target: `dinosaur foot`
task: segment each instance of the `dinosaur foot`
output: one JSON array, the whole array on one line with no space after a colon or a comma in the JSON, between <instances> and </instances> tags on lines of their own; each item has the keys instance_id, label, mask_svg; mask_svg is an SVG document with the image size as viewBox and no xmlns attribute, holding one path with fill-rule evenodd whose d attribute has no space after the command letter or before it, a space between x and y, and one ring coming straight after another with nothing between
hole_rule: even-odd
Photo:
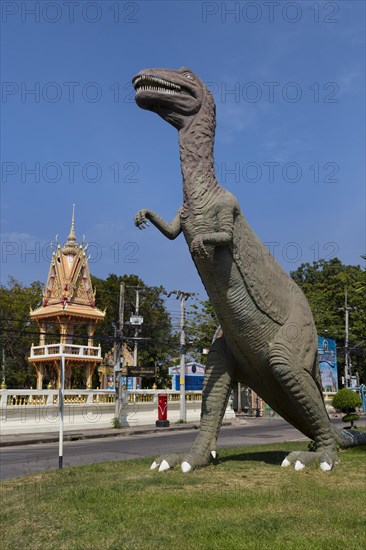
<instances>
[{"instance_id":1,"label":"dinosaur foot","mask_svg":"<svg viewBox=\"0 0 366 550\"><path fill-rule=\"evenodd\" d=\"M183 460L179 455L174 454L161 456L155 460L152 464L150 468L152 470L158 469L159 473L167 470L172 469L179 463L181 464L181 469L183 473L187 473L194 469L201 467L207 466L212 460L215 464L218 461L217 452L213 449L208 457L202 455L198 453L190 453L184 456Z\"/></svg>"},{"instance_id":2,"label":"dinosaur foot","mask_svg":"<svg viewBox=\"0 0 366 550\"><path fill-rule=\"evenodd\" d=\"M332 470L337 462L337 456L335 452L327 450L313 452L309 451L295 451L290 453L283 461L281 465L283 467L287 467L294 464L294 469L298 471L303 469L308 466L315 464L319 465L322 471L327 471Z\"/></svg>"},{"instance_id":3,"label":"dinosaur foot","mask_svg":"<svg viewBox=\"0 0 366 550\"><path fill-rule=\"evenodd\" d=\"M188 473L194 469L207 466L210 462L210 458L216 459L217 456L216 451L212 451L208 456L197 453L192 452L186 455L183 460L181 464L181 468L183 473Z\"/></svg>"},{"instance_id":4,"label":"dinosaur foot","mask_svg":"<svg viewBox=\"0 0 366 550\"><path fill-rule=\"evenodd\" d=\"M155 460L152 464L150 468L152 470L159 469L159 472L161 472L174 468L175 465L179 463L181 459L178 455L174 454L170 454L172 455L161 456Z\"/></svg>"}]
</instances>

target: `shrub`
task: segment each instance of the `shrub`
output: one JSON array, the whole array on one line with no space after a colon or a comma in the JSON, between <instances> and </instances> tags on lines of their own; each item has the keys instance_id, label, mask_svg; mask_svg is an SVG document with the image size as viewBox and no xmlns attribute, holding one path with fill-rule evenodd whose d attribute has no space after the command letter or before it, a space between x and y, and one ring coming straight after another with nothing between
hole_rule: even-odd
<instances>
[{"instance_id":1,"label":"shrub","mask_svg":"<svg viewBox=\"0 0 366 550\"><path fill-rule=\"evenodd\" d=\"M113 428L117 429L121 429L122 427L122 425L119 418L118 417L114 417L112 420L112 424Z\"/></svg>"},{"instance_id":2,"label":"shrub","mask_svg":"<svg viewBox=\"0 0 366 550\"><path fill-rule=\"evenodd\" d=\"M354 426L354 422L360 418L358 414L355 412L357 407L361 407L362 403L361 397L354 391L348 388L342 388L334 397L332 403L333 407L338 410L342 411L346 415L341 419L345 422L351 422L351 428L355 427Z\"/></svg>"}]
</instances>

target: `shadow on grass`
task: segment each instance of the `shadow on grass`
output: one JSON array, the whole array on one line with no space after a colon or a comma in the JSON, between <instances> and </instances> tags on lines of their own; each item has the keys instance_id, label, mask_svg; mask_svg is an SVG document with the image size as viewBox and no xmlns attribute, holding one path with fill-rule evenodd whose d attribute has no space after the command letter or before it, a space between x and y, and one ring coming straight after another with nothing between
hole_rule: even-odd
<instances>
[{"instance_id":1,"label":"shadow on grass","mask_svg":"<svg viewBox=\"0 0 366 550\"><path fill-rule=\"evenodd\" d=\"M225 457L220 457L219 462L223 463L232 461L249 462L263 462L269 464L276 465L280 465L284 459L289 453L289 451L265 451L261 452L248 452L223 456Z\"/></svg>"},{"instance_id":2,"label":"shadow on grass","mask_svg":"<svg viewBox=\"0 0 366 550\"><path fill-rule=\"evenodd\" d=\"M265 451L253 452L249 451L240 453L220 456L217 463L234 462L238 461L243 462L262 462L267 464L276 465L281 465L285 457L291 452L290 450L284 451L279 450L269 451ZM366 445L362 445L351 448L355 452L366 452ZM347 449L340 452L346 452L349 450ZM296 451L296 448L292 449ZM304 448L303 450L308 450Z\"/></svg>"}]
</instances>

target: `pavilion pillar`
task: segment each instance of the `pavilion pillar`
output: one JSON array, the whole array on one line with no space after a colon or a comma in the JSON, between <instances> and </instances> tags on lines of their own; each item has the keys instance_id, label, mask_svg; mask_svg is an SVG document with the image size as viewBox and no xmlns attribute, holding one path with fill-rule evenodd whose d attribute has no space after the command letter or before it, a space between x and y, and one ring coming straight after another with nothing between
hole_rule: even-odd
<instances>
[{"instance_id":1,"label":"pavilion pillar","mask_svg":"<svg viewBox=\"0 0 366 550\"><path fill-rule=\"evenodd\" d=\"M43 381L44 373L44 366L41 364L37 365L36 366L36 378L37 376L36 383L36 389L38 390L42 390Z\"/></svg>"},{"instance_id":2,"label":"pavilion pillar","mask_svg":"<svg viewBox=\"0 0 366 550\"><path fill-rule=\"evenodd\" d=\"M65 358L65 389L71 389L71 384L72 370L72 366L67 358L66 360Z\"/></svg>"},{"instance_id":3,"label":"pavilion pillar","mask_svg":"<svg viewBox=\"0 0 366 550\"><path fill-rule=\"evenodd\" d=\"M102 366L99 370L98 368L99 386L99 388L102 389L107 389L107 385L104 385L105 376L103 371L103 367Z\"/></svg>"},{"instance_id":4,"label":"pavilion pillar","mask_svg":"<svg viewBox=\"0 0 366 550\"><path fill-rule=\"evenodd\" d=\"M92 379L95 366L93 366L90 364L88 364L86 368L86 389L92 389Z\"/></svg>"},{"instance_id":5,"label":"pavilion pillar","mask_svg":"<svg viewBox=\"0 0 366 550\"><path fill-rule=\"evenodd\" d=\"M94 343L93 340L95 329L95 323L89 323L87 327L88 341L88 347L93 347Z\"/></svg>"},{"instance_id":6,"label":"pavilion pillar","mask_svg":"<svg viewBox=\"0 0 366 550\"><path fill-rule=\"evenodd\" d=\"M71 344L73 343L74 328L75 327L70 324L66 326L66 333L65 340L66 338L66 343Z\"/></svg>"},{"instance_id":7,"label":"pavilion pillar","mask_svg":"<svg viewBox=\"0 0 366 550\"><path fill-rule=\"evenodd\" d=\"M54 370L56 373L56 389L60 389L61 385L61 366L59 361L55 360L53 364L54 364Z\"/></svg>"},{"instance_id":8,"label":"pavilion pillar","mask_svg":"<svg viewBox=\"0 0 366 550\"><path fill-rule=\"evenodd\" d=\"M39 344L40 346L44 346L46 343L46 324L41 322L40 327Z\"/></svg>"},{"instance_id":9,"label":"pavilion pillar","mask_svg":"<svg viewBox=\"0 0 366 550\"><path fill-rule=\"evenodd\" d=\"M67 344L67 332L68 326L67 324L61 323L60 326L60 343L63 344Z\"/></svg>"}]
</instances>

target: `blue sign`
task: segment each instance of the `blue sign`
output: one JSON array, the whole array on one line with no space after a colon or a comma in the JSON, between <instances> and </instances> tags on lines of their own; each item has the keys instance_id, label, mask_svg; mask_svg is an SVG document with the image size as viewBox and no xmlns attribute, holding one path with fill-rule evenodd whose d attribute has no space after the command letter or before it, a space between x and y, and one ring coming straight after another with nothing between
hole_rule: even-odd
<instances>
[{"instance_id":1,"label":"blue sign","mask_svg":"<svg viewBox=\"0 0 366 550\"><path fill-rule=\"evenodd\" d=\"M127 389L129 390L133 390L133 379L134 378L130 377L128 379L128 384ZM127 377L122 375L121 380L122 385L126 386Z\"/></svg>"},{"instance_id":2,"label":"blue sign","mask_svg":"<svg viewBox=\"0 0 366 550\"><path fill-rule=\"evenodd\" d=\"M336 341L332 339L322 337L318 337L318 347L319 365L323 390L327 392L338 392L338 379L337 360Z\"/></svg>"}]
</instances>

